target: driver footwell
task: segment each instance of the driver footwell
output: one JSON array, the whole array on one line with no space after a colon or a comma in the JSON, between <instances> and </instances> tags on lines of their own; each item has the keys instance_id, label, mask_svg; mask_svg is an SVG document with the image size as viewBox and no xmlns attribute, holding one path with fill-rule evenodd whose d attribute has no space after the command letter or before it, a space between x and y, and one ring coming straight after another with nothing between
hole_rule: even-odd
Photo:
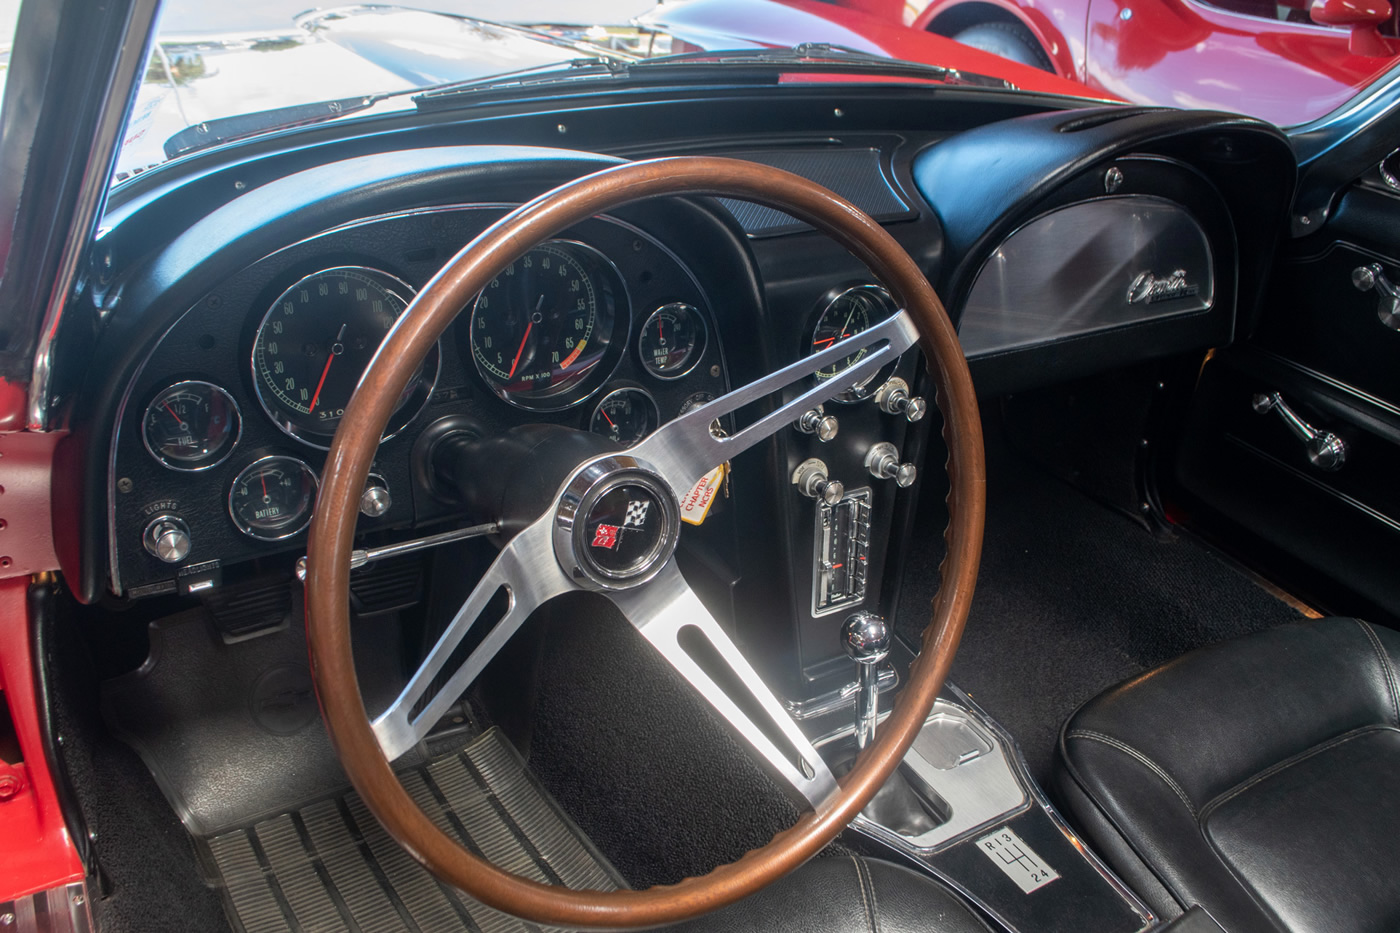
<instances>
[{"instance_id":1,"label":"driver footwell","mask_svg":"<svg viewBox=\"0 0 1400 933\"><path fill-rule=\"evenodd\" d=\"M434 878L392 839L353 792L321 800L201 841L199 849L210 860L236 928L249 933L312 931L408 931L505 933L539 928L489 908ZM441 830L506 870L534 880L579 889L612 890L622 885L618 876L531 777L519 756L499 731L493 728L462 748L398 773L405 788Z\"/></svg>"},{"instance_id":2,"label":"driver footwell","mask_svg":"<svg viewBox=\"0 0 1400 933\"><path fill-rule=\"evenodd\" d=\"M322 725L309 676L304 630L298 625L249 641L227 644L215 634L201 609L164 618L149 626L150 655L141 667L102 684L102 712L112 732L136 750L192 840L200 876L220 895L230 927L241 933L336 931L427 933L534 931L540 929L489 908L437 880L389 836L349 786ZM474 716L462 706L444 730L398 761L396 768L406 789L442 831L508 871L543 882L581 889L611 890L626 886L621 877L564 814L499 729L481 730ZM398 683L397 625L382 617L356 629L357 666L368 706L382 709Z\"/></svg>"}]
</instances>

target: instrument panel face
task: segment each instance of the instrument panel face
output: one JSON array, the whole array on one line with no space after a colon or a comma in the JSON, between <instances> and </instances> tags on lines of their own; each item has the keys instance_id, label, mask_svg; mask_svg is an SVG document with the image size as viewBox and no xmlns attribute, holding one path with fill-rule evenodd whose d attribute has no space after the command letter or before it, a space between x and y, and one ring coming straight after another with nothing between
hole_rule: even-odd
<instances>
[{"instance_id":1,"label":"instrument panel face","mask_svg":"<svg viewBox=\"0 0 1400 933\"><path fill-rule=\"evenodd\" d=\"M227 278L193 307L164 335L131 386L114 444L109 545L115 590L140 596L181 590L183 575L293 551L301 555L326 453L351 396L383 339L446 260L504 213L505 208L464 206L373 218L289 246ZM426 492L419 439L431 425L453 418L486 437L525 423L552 423L601 434L622 449L638 442L697 396L718 396L726 390L726 372L713 309L698 276L652 235L614 218L592 218L527 251L461 310L401 395L371 470L389 490L391 503L382 515L359 517L360 533L388 533L461 516ZM157 515L177 515L189 522L193 547L179 566L164 564L140 544L145 527Z\"/></svg>"}]
</instances>

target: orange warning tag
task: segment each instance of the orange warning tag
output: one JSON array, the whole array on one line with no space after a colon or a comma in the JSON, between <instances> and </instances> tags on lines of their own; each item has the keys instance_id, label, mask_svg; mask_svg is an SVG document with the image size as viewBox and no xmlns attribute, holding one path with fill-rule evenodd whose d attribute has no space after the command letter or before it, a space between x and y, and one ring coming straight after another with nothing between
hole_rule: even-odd
<instances>
[{"instance_id":1,"label":"orange warning tag","mask_svg":"<svg viewBox=\"0 0 1400 933\"><path fill-rule=\"evenodd\" d=\"M698 526L703 523L714 500L715 495L723 484L728 472L728 464L724 463L712 470L695 483L680 501L680 512L682 521Z\"/></svg>"}]
</instances>

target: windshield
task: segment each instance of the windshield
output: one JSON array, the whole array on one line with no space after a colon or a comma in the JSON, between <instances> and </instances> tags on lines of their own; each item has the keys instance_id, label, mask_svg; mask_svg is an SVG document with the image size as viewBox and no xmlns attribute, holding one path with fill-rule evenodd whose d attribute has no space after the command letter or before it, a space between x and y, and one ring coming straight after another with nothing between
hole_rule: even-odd
<instances>
[{"instance_id":1,"label":"windshield","mask_svg":"<svg viewBox=\"0 0 1400 933\"><path fill-rule=\"evenodd\" d=\"M850 55L874 56L994 78L1003 87L1156 105L1241 111L1288 127L1316 120L1348 101L1396 64L1395 19L1357 24L1354 14L1328 13L1335 0L1256 3L1252 0L1142 0L1012 0L997 12L969 13L980 5L941 0L420 0L400 6L362 5L305 11L306 0L247 0L219 5L195 0L166 0L157 36L125 134L114 178L116 184L186 152L280 128L374 110L412 109L421 89L481 84L504 74L591 76L570 64L589 60L605 78L626 70L629 64L684 53L716 53L825 44ZM935 80L937 74L881 74L866 63L839 80ZM822 80L823 74L790 75L788 80ZM1031 8L1052 10L1054 27ZM0 13L18 2L0 0Z\"/></svg>"}]
</instances>

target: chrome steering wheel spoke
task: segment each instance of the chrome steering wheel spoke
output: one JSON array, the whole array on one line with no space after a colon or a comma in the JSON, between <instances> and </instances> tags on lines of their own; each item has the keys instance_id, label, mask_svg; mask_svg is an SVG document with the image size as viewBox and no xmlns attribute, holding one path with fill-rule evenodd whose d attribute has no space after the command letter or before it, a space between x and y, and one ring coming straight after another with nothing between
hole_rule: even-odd
<instances>
[{"instance_id":1,"label":"chrome steering wheel spoke","mask_svg":"<svg viewBox=\"0 0 1400 933\"><path fill-rule=\"evenodd\" d=\"M628 452L638 459L648 462L682 496L700 477L792 423L803 413L870 378L918 342L918 334L909 312L901 311L895 316L733 391L666 424ZM794 398L729 436L715 436L710 429L711 422L760 399L786 389L802 387L818 371L858 354L864 349L864 355L836 377L822 380L798 393Z\"/></svg>"},{"instance_id":2,"label":"chrome steering wheel spoke","mask_svg":"<svg viewBox=\"0 0 1400 933\"><path fill-rule=\"evenodd\" d=\"M558 567L551 544L552 511L534 522L506 544L451 621L408 684L390 706L371 723L386 758L392 762L416 745L453 705L534 610L553 597L576 588ZM457 652L466 635L479 625L490 626L483 640L454 668Z\"/></svg>"},{"instance_id":3,"label":"chrome steering wheel spoke","mask_svg":"<svg viewBox=\"0 0 1400 933\"><path fill-rule=\"evenodd\" d=\"M839 790L836 779L814 747L688 585L672 558L648 585L608 594L629 621L749 745L773 773L789 786L797 798L819 813L834 801Z\"/></svg>"}]
</instances>

